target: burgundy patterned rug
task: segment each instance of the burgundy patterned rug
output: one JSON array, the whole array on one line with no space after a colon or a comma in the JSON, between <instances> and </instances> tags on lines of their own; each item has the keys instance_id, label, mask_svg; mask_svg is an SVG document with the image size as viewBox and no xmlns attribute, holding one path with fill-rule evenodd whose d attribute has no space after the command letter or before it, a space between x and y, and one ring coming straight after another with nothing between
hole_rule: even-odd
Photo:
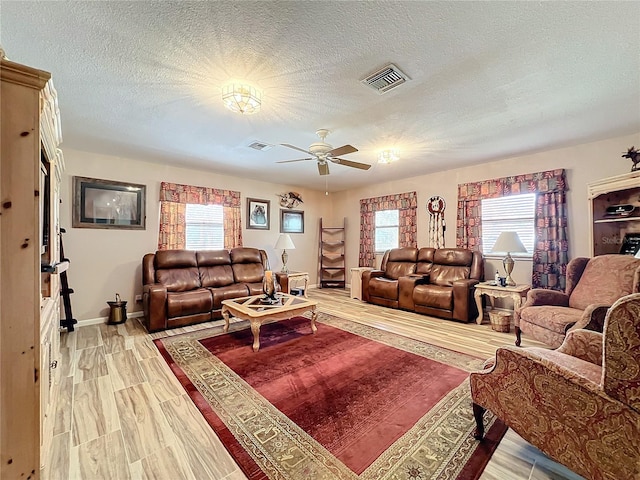
<instances>
[{"instance_id":1,"label":"burgundy patterned rug","mask_svg":"<svg viewBox=\"0 0 640 480\"><path fill-rule=\"evenodd\" d=\"M478 478L506 430L505 426L488 414L488 438L480 445L471 435L474 426L467 373L480 368L483 360L324 314L319 314L317 334L312 335L309 319L300 317L264 325L261 330L261 349L253 353L251 332L245 322L233 325L236 329L225 335L213 329L156 340L156 345L194 402L249 479L412 479L473 480Z\"/></svg>"}]
</instances>

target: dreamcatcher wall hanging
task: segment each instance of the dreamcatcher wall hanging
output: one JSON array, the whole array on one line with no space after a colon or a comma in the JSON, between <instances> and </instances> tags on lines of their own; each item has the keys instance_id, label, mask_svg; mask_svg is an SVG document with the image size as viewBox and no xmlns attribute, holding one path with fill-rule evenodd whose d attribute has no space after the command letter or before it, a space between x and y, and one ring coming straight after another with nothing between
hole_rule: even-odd
<instances>
[{"instance_id":1,"label":"dreamcatcher wall hanging","mask_svg":"<svg viewBox=\"0 0 640 480\"><path fill-rule=\"evenodd\" d=\"M436 248L445 248L445 242L444 233L446 229L446 225L444 217L444 213L446 206L445 200L440 196L432 196L427 203L427 210L429 214L429 246Z\"/></svg>"}]
</instances>

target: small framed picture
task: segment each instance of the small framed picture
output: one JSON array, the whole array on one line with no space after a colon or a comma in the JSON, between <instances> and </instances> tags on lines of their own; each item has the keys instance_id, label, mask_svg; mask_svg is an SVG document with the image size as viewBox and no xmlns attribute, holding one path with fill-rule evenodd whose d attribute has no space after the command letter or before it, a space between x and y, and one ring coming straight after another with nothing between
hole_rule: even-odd
<instances>
[{"instance_id":1,"label":"small framed picture","mask_svg":"<svg viewBox=\"0 0 640 480\"><path fill-rule=\"evenodd\" d=\"M247 198L247 212L246 217L247 219L246 228L251 229L270 230L270 201L266 200L251 198Z\"/></svg>"},{"instance_id":2,"label":"small framed picture","mask_svg":"<svg viewBox=\"0 0 640 480\"><path fill-rule=\"evenodd\" d=\"M115 181L73 176L73 183L74 193L72 227L77 228L132 229L145 229L145 217L146 185L127 183Z\"/></svg>"},{"instance_id":3,"label":"small framed picture","mask_svg":"<svg viewBox=\"0 0 640 480\"><path fill-rule=\"evenodd\" d=\"M304 233L304 211L291 210L287 210L281 209L280 212L280 233Z\"/></svg>"}]
</instances>

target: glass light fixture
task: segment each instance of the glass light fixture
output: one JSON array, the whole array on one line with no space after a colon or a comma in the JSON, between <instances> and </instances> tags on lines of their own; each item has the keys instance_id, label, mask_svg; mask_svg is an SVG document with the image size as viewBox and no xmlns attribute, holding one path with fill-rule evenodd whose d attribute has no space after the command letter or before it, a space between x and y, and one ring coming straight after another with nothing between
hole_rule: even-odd
<instances>
[{"instance_id":1,"label":"glass light fixture","mask_svg":"<svg viewBox=\"0 0 640 480\"><path fill-rule=\"evenodd\" d=\"M249 115L257 113L261 109L262 92L251 86L243 84L230 84L222 88L222 98L225 105L228 109L236 113L240 113L245 115Z\"/></svg>"},{"instance_id":2,"label":"glass light fixture","mask_svg":"<svg viewBox=\"0 0 640 480\"><path fill-rule=\"evenodd\" d=\"M388 149L380 152L378 162L382 164L388 164L399 160L399 149Z\"/></svg>"}]
</instances>

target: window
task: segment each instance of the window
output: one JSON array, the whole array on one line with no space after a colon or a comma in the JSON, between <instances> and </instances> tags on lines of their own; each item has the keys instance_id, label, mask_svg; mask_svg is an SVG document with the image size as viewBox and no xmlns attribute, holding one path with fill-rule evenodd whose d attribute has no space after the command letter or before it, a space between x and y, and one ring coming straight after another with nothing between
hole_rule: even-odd
<instances>
[{"instance_id":1,"label":"window","mask_svg":"<svg viewBox=\"0 0 640 480\"><path fill-rule=\"evenodd\" d=\"M383 252L389 249L399 247L399 210L391 210L375 211L375 252Z\"/></svg>"},{"instance_id":2,"label":"window","mask_svg":"<svg viewBox=\"0 0 640 480\"><path fill-rule=\"evenodd\" d=\"M498 237L502 231L516 231L528 253L512 253L513 256L531 257L534 251L535 231L535 204L536 194L522 194L481 200L482 216L482 245L484 254L489 255Z\"/></svg>"},{"instance_id":3,"label":"window","mask_svg":"<svg viewBox=\"0 0 640 480\"><path fill-rule=\"evenodd\" d=\"M209 249L224 249L223 205L209 205L187 204L185 217L186 229L186 249L194 250Z\"/></svg>"}]
</instances>

